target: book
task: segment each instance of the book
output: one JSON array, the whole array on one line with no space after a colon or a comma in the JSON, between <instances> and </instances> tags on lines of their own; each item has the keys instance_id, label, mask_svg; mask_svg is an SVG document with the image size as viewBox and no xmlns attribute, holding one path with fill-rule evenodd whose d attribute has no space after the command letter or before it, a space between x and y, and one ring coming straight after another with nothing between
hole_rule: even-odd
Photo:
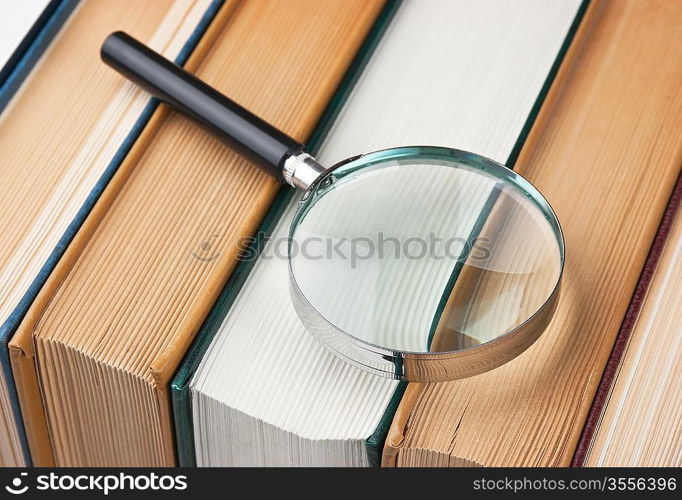
<instances>
[{"instance_id":1,"label":"book","mask_svg":"<svg viewBox=\"0 0 682 500\"><path fill-rule=\"evenodd\" d=\"M682 302L682 218L678 212L682 195L682 176L678 181L639 281L642 295L635 294L628 312L636 313L636 319L631 321L626 317L610 358L614 368L607 367L600 390L604 396L591 408L597 424L588 437L585 432L582 437L587 439L585 456L574 458L574 465L624 467L678 467L682 465L682 447L679 423L679 411L682 394L679 383L682 365L682 352L679 333L682 329L682 317L679 313L679 307Z\"/></svg>"},{"instance_id":2,"label":"book","mask_svg":"<svg viewBox=\"0 0 682 500\"><path fill-rule=\"evenodd\" d=\"M300 322L290 302L287 263L281 252L296 202L295 194L285 194L273 208L261 231L262 241L253 247L222 294L172 385L179 452L182 465L217 466L358 466L377 465L394 406L402 394L401 383L353 368L323 349ZM535 116L534 110L572 26L580 10L580 2L542 3L531 1L502 4L498 2L425 1L401 3L350 87L340 98L317 158L328 166L351 155L404 144L442 145L474 151L505 162ZM383 316L396 319L393 326L403 332L405 320L431 322L432 312L419 310L419 305L400 304ZM471 193L470 203L483 203L488 193ZM444 208L460 202L454 196L442 201ZM435 285L424 292L441 293ZM341 295L339 282L334 284L334 291Z\"/></svg>"},{"instance_id":3,"label":"book","mask_svg":"<svg viewBox=\"0 0 682 500\"><path fill-rule=\"evenodd\" d=\"M44 57L19 88L0 117L0 149L3 153L0 168L2 179L0 225L4 241L0 254L0 358L3 367L0 383L0 396L3 418L0 424L2 464L24 465L30 461L23 428L34 423L19 412L9 357L8 344L30 306L80 225L152 111L148 95L111 73L99 61L99 46L106 35L117 28L128 29L178 62L183 62L196 40L213 8L210 0L176 1L145 6L135 3L102 0L81 2L64 27L57 34ZM39 454L36 463L44 463Z\"/></svg>"},{"instance_id":4,"label":"book","mask_svg":"<svg viewBox=\"0 0 682 500\"><path fill-rule=\"evenodd\" d=\"M235 265L239 249L236 242L254 232L277 191L277 183L190 120L159 106L115 173L31 307L10 344L13 371L24 416L30 415L29 440L42 449L43 464L52 459L58 466L152 466L176 464L169 396L169 382L186 350ZM306 140L380 10L383 2L360 0L273 2L266 0L230 1L221 6L184 67L297 139ZM306 30L291 29L304 24Z\"/></svg>"},{"instance_id":5,"label":"book","mask_svg":"<svg viewBox=\"0 0 682 500\"><path fill-rule=\"evenodd\" d=\"M23 48L25 50L26 42L30 43L31 39L36 36L32 33L35 27L38 31L41 27L39 21L41 16L48 6L50 2L47 0L27 0L21 4L7 5L2 5L3 11L3 15L0 21L0 75L4 75L7 66L13 66L17 57L22 57L16 52ZM0 82L4 81L4 78L0 78Z\"/></svg>"},{"instance_id":6,"label":"book","mask_svg":"<svg viewBox=\"0 0 682 500\"><path fill-rule=\"evenodd\" d=\"M385 466L473 465L496 466L569 466L610 351L679 171L682 94L678 91L682 68L675 46L680 45L682 6L673 2L592 1L514 168L536 186L554 207L564 230L567 255L562 294L554 319L541 338L517 359L490 372L469 379L438 384L409 384L388 435L382 461Z\"/></svg>"},{"instance_id":7,"label":"book","mask_svg":"<svg viewBox=\"0 0 682 500\"><path fill-rule=\"evenodd\" d=\"M0 112L4 109L14 93L39 59L53 38L67 19L77 4L79 0L26 0L1 6L3 14L0 20Z\"/></svg>"}]
</instances>

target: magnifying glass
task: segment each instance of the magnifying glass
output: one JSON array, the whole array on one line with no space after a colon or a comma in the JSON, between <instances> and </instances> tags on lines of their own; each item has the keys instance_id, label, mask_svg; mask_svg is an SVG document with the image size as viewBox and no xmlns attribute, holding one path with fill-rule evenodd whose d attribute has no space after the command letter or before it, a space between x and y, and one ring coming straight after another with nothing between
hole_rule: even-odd
<instances>
[{"instance_id":1,"label":"magnifying glass","mask_svg":"<svg viewBox=\"0 0 682 500\"><path fill-rule=\"evenodd\" d=\"M291 297L295 309L305 328L336 356L371 373L402 380L431 382L457 379L477 375L506 363L527 349L545 330L555 312L564 264L564 240L556 214L536 188L515 172L488 158L460 150L429 146L398 147L359 155L325 169L306 151L304 146L123 32L115 32L106 39L100 52L103 61L171 107L198 121L270 175L303 191L291 225L287 244Z\"/></svg>"}]
</instances>

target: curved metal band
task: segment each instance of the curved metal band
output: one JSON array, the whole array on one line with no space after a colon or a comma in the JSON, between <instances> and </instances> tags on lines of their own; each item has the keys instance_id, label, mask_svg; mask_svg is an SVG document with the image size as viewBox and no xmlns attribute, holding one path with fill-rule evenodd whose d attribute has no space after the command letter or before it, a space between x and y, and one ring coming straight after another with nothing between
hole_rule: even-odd
<instances>
[{"instance_id":1,"label":"curved metal band","mask_svg":"<svg viewBox=\"0 0 682 500\"><path fill-rule=\"evenodd\" d=\"M461 379L477 375L498 367L513 359L530 347L540 336L549 324L556 309L560 294L560 282L555 288L550 297L537 312L522 324L501 336L482 344L457 351L440 353L412 353L390 350L370 345L350 336L321 317L307 301L293 280L291 286L292 301L297 313L311 334L330 351L351 364L374 374L399 380L433 382Z\"/></svg>"}]
</instances>

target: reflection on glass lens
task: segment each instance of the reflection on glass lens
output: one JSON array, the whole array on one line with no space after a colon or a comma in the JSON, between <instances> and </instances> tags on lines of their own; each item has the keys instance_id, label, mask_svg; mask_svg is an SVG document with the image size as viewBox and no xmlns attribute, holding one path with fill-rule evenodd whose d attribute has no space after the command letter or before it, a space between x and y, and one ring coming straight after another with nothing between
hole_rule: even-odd
<instances>
[{"instance_id":1,"label":"reflection on glass lens","mask_svg":"<svg viewBox=\"0 0 682 500\"><path fill-rule=\"evenodd\" d=\"M291 267L294 279L311 306L336 327L365 342L391 349L415 352L437 352L458 350L486 342L522 324L546 302L559 278L563 258L557 226L552 222L543 201L494 169L485 169L465 157L424 154L421 150L420 155L372 154L338 168L307 200L295 219L290 247Z\"/></svg>"}]
</instances>

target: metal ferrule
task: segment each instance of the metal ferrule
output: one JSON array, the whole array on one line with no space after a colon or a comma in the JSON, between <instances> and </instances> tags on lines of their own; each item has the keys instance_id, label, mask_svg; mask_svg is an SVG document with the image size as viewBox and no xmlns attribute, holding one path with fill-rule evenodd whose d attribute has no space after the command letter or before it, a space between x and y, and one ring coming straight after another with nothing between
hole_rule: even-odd
<instances>
[{"instance_id":1,"label":"metal ferrule","mask_svg":"<svg viewBox=\"0 0 682 500\"><path fill-rule=\"evenodd\" d=\"M285 181L292 186L298 189L305 190L322 174L327 170L321 165L309 154L302 150L293 154L285 160L283 167L283 173Z\"/></svg>"}]
</instances>

